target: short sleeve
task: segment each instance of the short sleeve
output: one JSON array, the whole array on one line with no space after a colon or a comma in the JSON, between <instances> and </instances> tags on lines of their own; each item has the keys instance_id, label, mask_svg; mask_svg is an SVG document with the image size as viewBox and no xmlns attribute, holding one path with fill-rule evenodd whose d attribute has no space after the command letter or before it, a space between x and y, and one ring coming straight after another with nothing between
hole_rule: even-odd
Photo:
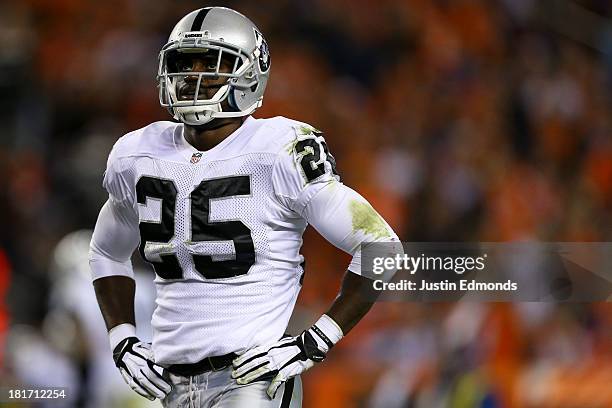
<instances>
[{"instance_id":1,"label":"short sleeve","mask_svg":"<svg viewBox=\"0 0 612 408\"><path fill-rule=\"evenodd\" d=\"M134 173L131 158L118 157L116 144L109 156L107 163L107 167L103 179L103 186L109 194L109 199L116 205L127 207L134 207L134 195L133 191L134 181Z\"/></svg>"},{"instance_id":2,"label":"short sleeve","mask_svg":"<svg viewBox=\"0 0 612 408\"><path fill-rule=\"evenodd\" d=\"M307 125L297 125L293 127L291 136L288 142L278 154L273 167L272 178L275 193L277 197L285 207L297 213L302 216L307 204L317 192L331 182L340 180L336 167L335 159L330 152L322 133L314 128Z\"/></svg>"}]
</instances>

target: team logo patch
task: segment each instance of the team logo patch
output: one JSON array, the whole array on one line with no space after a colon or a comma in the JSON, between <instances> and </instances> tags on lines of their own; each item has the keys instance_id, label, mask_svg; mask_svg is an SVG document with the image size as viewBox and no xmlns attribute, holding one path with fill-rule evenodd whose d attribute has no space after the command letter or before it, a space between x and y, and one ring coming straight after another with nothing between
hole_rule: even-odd
<instances>
[{"instance_id":1,"label":"team logo patch","mask_svg":"<svg viewBox=\"0 0 612 408\"><path fill-rule=\"evenodd\" d=\"M194 152L191 158L190 161L192 164L195 164L199 162L201 157L202 157L202 153L200 152L196 152L195 154Z\"/></svg>"}]
</instances>

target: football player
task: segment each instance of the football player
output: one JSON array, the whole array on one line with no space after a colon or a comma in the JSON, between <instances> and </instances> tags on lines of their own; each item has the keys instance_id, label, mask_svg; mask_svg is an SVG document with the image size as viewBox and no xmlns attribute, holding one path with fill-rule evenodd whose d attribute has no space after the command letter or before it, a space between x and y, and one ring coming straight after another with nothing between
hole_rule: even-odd
<instances>
[{"instance_id":1,"label":"football player","mask_svg":"<svg viewBox=\"0 0 612 408\"><path fill-rule=\"evenodd\" d=\"M362 196L340 182L333 158L321 132L306 124L282 117L255 119L251 115L261 104L271 64L267 42L251 20L229 8L211 7L190 12L178 22L159 55L159 99L177 122L156 122L121 137L110 152L103 183L110 196L100 212L91 244L90 262L97 299L107 326L114 359L126 382L138 393L150 399L160 398L165 407L276 407L301 406L300 374L325 358L326 354L368 311L373 303L359 292L371 286L371 281L361 275L361 243L399 241L394 232ZM302 234L309 223L331 243L353 255L340 292L328 311L297 337L283 337L300 289L303 273ZM151 321L154 331L152 345L141 341L134 335L134 283L130 257L136 247L156 271L157 305Z\"/></svg>"}]
</instances>

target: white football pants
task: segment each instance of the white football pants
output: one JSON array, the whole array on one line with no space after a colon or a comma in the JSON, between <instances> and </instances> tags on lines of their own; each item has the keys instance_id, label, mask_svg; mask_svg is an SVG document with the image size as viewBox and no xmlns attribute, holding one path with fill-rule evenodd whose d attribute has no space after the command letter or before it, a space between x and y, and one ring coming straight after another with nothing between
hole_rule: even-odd
<instances>
[{"instance_id":1,"label":"white football pants","mask_svg":"<svg viewBox=\"0 0 612 408\"><path fill-rule=\"evenodd\" d=\"M161 401L164 408L301 408L302 402L302 384L299 376L295 377L279 387L274 399L270 400L266 393L270 381L260 381L245 385L238 385L235 380L231 378L232 367L230 366L222 370L210 371L193 377L185 377L169 374L169 380L172 385L172 391Z\"/></svg>"}]
</instances>

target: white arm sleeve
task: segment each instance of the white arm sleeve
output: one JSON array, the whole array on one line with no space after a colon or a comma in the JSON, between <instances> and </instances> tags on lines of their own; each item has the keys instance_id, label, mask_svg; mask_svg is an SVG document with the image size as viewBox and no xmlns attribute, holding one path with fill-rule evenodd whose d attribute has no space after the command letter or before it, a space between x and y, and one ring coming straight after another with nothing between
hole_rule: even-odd
<instances>
[{"instance_id":1,"label":"white arm sleeve","mask_svg":"<svg viewBox=\"0 0 612 408\"><path fill-rule=\"evenodd\" d=\"M131 262L131 256L139 241L138 218L130 207L121 206L109 199L101 209L94 231L90 247L89 261L93 280L108 276L120 275L134 278Z\"/></svg>"},{"instance_id":2,"label":"white arm sleeve","mask_svg":"<svg viewBox=\"0 0 612 408\"><path fill-rule=\"evenodd\" d=\"M130 258L139 241L138 216L133 191L134 180L133 163L132 158L122 157L120 153L121 147L118 141L108 156L107 166L102 184L109 194L109 198L100 211L93 235L90 247L90 267L93 280L108 276L118 275L127 276L133 278L133 272Z\"/></svg>"},{"instance_id":3,"label":"white arm sleeve","mask_svg":"<svg viewBox=\"0 0 612 408\"><path fill-rule=\"evenodd\" d=\"M361 244L377 242L399 242L399 238L388 224L360 194L334 179L328 183L313 196L305 207L303 216L324 238L337 247L354 256L348 268L352 273L361 274Z\"/></svg>"}]
</instances>

